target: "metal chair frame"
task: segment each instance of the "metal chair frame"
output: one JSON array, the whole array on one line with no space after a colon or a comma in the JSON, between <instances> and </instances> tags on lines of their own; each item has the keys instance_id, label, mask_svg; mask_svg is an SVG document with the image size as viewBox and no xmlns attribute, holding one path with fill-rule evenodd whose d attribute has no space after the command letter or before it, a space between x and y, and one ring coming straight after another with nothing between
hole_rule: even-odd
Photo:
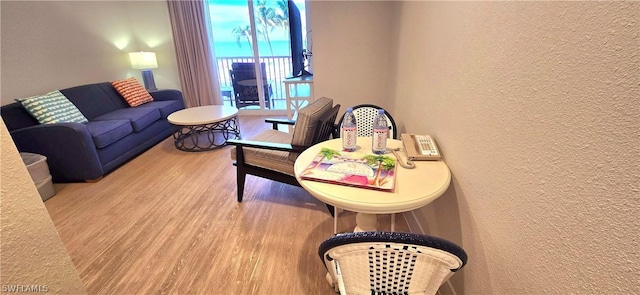
<instances>
[{"instance_id":1,"label":"metal chair frame","mask_svg":"<svg viewBox=\"0 0 640 295\"><path fill-rule=\"evenodd\" d=\"M255 64L253 63L233 63L232 68L229 72L232 83L234 101L237 108L241 108L247 106L260 105L259 99L258 88L257 86L244 86L239 84L240 81L247 80L256 79ZM263 81L263 89L265 100L265 108L271 108L271 100L270 98L273 91L270 82L266 78L266 68L265 63L259 63Z\"/></svg>"}]
</instances>

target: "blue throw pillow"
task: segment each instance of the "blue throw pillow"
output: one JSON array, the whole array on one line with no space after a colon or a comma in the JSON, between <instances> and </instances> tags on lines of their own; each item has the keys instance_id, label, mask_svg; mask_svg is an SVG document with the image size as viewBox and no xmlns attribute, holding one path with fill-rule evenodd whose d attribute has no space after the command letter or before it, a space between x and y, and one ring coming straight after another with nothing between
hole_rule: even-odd
<instances>
[{"instance_id":1,"label":"blue throw pillow","mask_svg":"<svg viewBox=\"0 0 640 295\"><path fill-rule=\"evenodd\" d=\"M84 123L89 121L86 118L71 101L68 100L58 89L47 94L25 98L16 99L30 114L42 124L49 124L71 122Z\"/></svg>"}]
</instances>

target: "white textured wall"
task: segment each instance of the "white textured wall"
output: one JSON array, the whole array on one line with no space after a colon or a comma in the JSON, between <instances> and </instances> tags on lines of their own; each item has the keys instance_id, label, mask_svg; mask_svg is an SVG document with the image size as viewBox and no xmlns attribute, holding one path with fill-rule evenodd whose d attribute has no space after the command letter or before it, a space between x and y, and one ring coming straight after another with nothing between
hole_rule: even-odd
<instances>
[{"instance_id":1,"label":"white textured wall","mask_svg":"<svg viewBox=\"0 0 640 295\"><path fill-rule=\"evenodd\" d=\"M470 258L468 266L453 279L458 294L640 294L639 222L640 138L640 2L402 2L399 20L397 71L394 115L401 124L411 132L433 134L453 175L452 188L433 204L418 212L428 232L457 241L466 249Z\"/></svg>"},{"instance_id":2,"label":"white textured wall","mask_svg":"<svg viewBox=\"0 0 640 295\"><path fill-rule=\"evenodd\" d=\"M140 71L132 69L128 57L128 51L156 51L159 67L153 70L157 87L180 89L170 24L166 2L159 1L0 1L1 47L0 53L1 71L0 105L10 104L17 98L46 93L50 91L84 84L122 79L133 76L142 82Z\"/></svg>"},{"instance_id":3,"label":"white textured wall","mask_svg":"<svg viewBox=\"0 0 640 295\"><path fill-rule=\"evenodd\" d=\"M1 292L12 290L22 290L21 294L28 288L36 288L42 292L46 291L50 294L82 294L86 293L73 264L66 250L34 184L2 120L0 120L1 161L0 202L1 237L0 246L0 278Z\"/></svg>"},{"instance_id":4,"label":"white textured wall","mask_svg":"<svg viewBox=\"0 0 640 295\"><path fill-rule=\"evenodd\" d=\"M391 33L393 26L393 13L398 7L391 2L377 1L307 1L312 29L313 49L314 97L330 97L343 106L342 111L348 106L366 103L376 104L388 110L393 107L393 101L391 83L393 76L392 56L390 52L394 47L391 41Z\"/></svg>"}]
</instances>

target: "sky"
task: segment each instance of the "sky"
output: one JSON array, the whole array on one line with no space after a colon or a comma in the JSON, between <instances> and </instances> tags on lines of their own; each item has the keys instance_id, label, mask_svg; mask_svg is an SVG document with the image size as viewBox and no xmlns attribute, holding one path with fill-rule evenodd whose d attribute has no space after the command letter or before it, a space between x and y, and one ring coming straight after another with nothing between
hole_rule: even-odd
<instances>
[{"instance_id":1,"label":"sky","mask_svg":"<svg viewBox=\"0 0 640 295\"><path fill-rule=\"evenodd\" d=\"M209 0L209 9L215 42L236 42L236 36L232 32L233 28L240 26L245 27L249 24L248 0ZM272 41L288 41L288 31L282 30L275 30L269 34ZM301 13L303 26L306 27L305 10L304 0L294 0ZM268 0L267 5L277 9L277 5L275 0ZM258 1L254 1L255 6Z\"/></svg>"}]
</instances>

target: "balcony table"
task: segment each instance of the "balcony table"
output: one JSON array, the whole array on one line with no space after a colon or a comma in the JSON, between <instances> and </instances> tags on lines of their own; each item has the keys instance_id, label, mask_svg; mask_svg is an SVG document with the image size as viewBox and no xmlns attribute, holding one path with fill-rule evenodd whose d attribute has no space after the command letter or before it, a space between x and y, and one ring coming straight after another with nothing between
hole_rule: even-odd
<instances>
[{"instance_id":1,"label":"balcony table","mask_svg":"<svg viewBox=\"0 0 640 295\"><path fill-rule=\"evenodd\" d=\"M314 100L313 87L313 76L303 76L301 77L288 78L283 81L285 88L286 95L287 115L287 119L293 119L295 115L299 110L300 108Z\"/></svg>"},{"instance_id":2,"label":"balcony table","mask_svg":"<svg viewBox=\"0 0 640 295\"><path fill-rule=\"evenodd\" d=\"M257 79L248 79L244 80L238 81L238 84L242 86L251 87L257 87L258 82ZM263 80L263 85L267 86L271 84L271 82L267 80Z\"/></svg>"}]
</instances>

